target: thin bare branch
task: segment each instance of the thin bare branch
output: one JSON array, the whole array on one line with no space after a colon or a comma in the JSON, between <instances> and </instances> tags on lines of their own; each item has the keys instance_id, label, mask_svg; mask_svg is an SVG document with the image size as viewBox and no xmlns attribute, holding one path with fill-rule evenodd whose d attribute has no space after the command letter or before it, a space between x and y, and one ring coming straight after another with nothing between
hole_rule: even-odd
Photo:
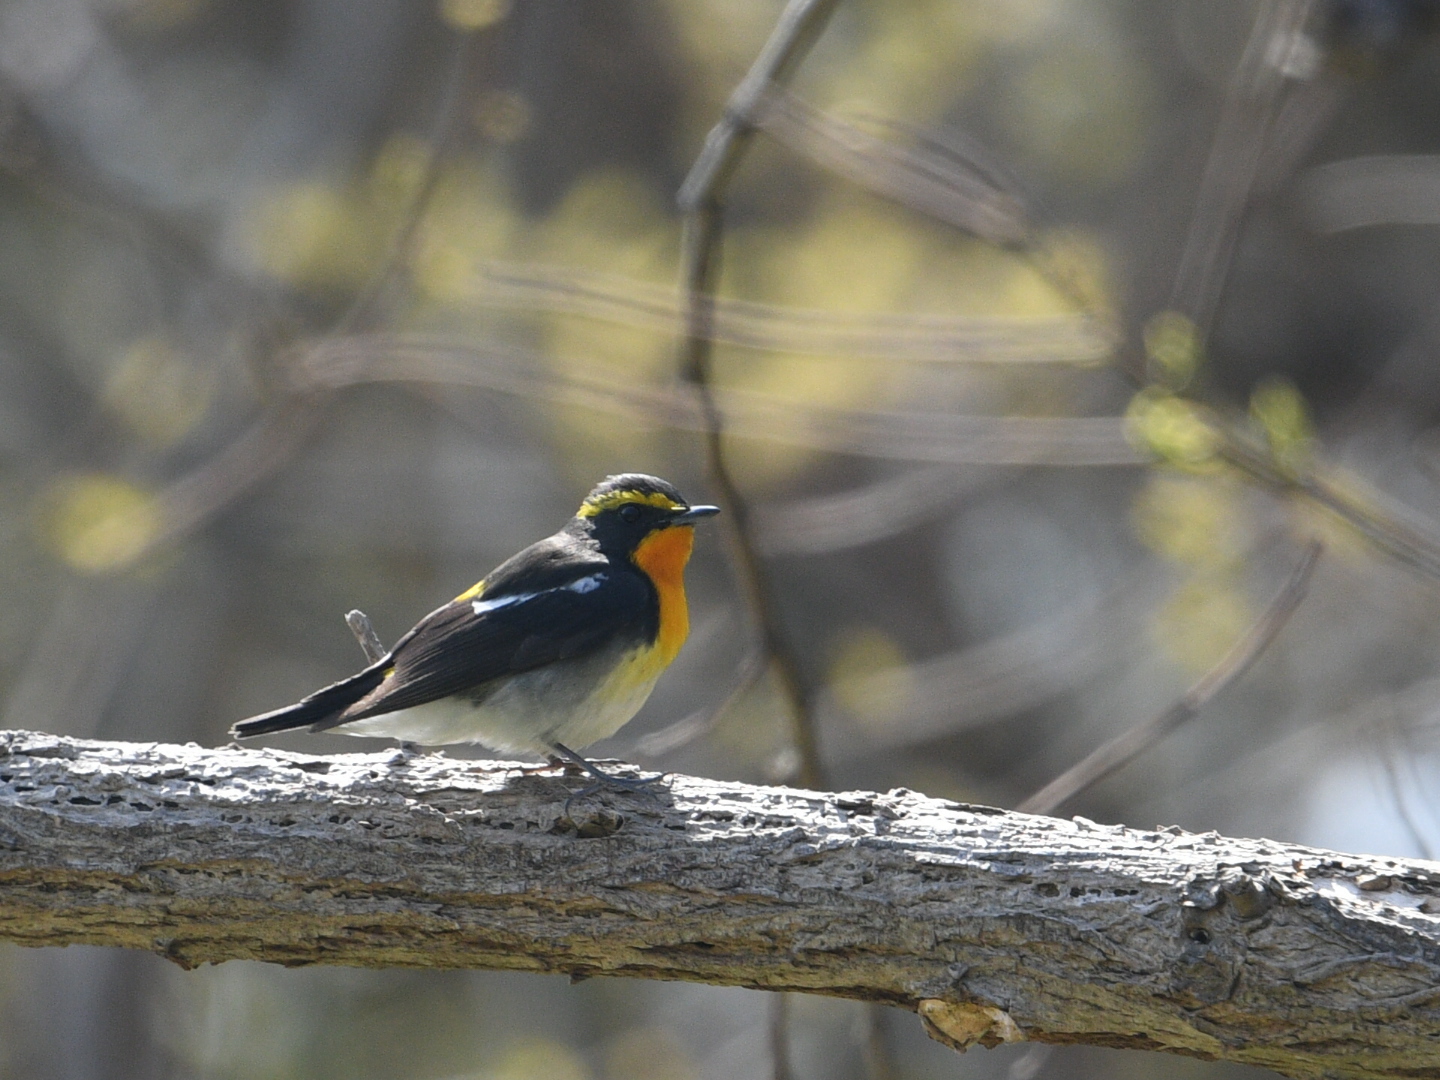
<instances>
[{"instance_id":1,"label":"thin bare branch","mask_svg":"<svg viewBox=\"0 0 1440 1080\"><path fill-rule=\"evenodd\" d=\"M774 86L783 85L823 29L839 0L789 0L775 28L752 66L727 103L722 118L710 132L677 197L681 210L689 215L724 189L731 173L743 155L746 142L753 131L757 109L763 98Z\"/></svg>"},{"instance_id":2,"label":"thin bare branch","mask_svg":"<svg viewBox=\"0 0 1440 1080\"><path fill-rule=\"evenodd\" d=\"M1239 679L1269 646L1301 603L1324 547L1319 541L1312 541L1294 571L1257 621L1236 642L1214 667L1201 676L1174 705L1155 717L1106 742L1081 761L1018 805L1019 812L1049 814L1078 794L1117 771L1196 716L1219 693Z\"/></svg>"},{"instance_id":3,"label":"thin bare branch","mask_svg":"<svg viewBox=\"0 0 1440 1080\"><path fill-rule=\"evenodd\" d=\"M720 224L718 207L707 203L687 220L687 287L691 300L691 331L685 342L686 374L696 387L700 407L702 435L707 470L727 524L726 531L746 605L755 620L768 665L790 715L794 741L800 760L800 781L811 786L823 786L823 772L813 720L812 687L807 683L799 659L783 628L774 605L774 593L753 536L748 506L732 474L724 450L725 422L710 384L710 343L707 331L709 308L719 256Z\"/></svg>"},{"instance_id":4,"label":"thin bare branch","mask_svg":"<svg viewBox=\"0 0 1440 1080\"><path fill-rule=\"evenodd\" d=\"M991 723L1052 700L1095 679L1110 666L1122 663L1136 650L1145 622L1170 577L1148 570L1133 574L1098 598L1075 605L1015 632L908 665L874 673L857 680L848 688L846 707L826 699L826 714L835 720L828 748L835 759L852 760L874 753L877 747L904 748Z\"/></svg>"},{"instance_id":5,"label":"thin bare branch","mask_svg":"<svg viewBox=\"0 0 1440 1080\"><path fill-rule=\"evenodd\" d=\"M1220 441L1216 455L1253 480L1280 493L1301 495L1336 515L1384 554L1433 581L1440 582L1440 539L1432 534L1433 524L1384 495L1372 486L1352 482L1344 484L1314 468L1299 470L1283 467L1232 428L1216 428Z\"/></svg>"},{"instance_id":6,"label":"thin bare branch","mask_svg":"<svg viewBox=\"0 0 1440 1080\"><path fill-rule=\"evenodd\" d=\"M1306 43L1303 34L1314 0L1262 0L1248 42L1232 78L1201 178L1196 202L1172 290L1170 306L1188 316L1200 330L1206 337L1227 275L1243 215L1256 181L1270 128L1286 79L1308 74L1298 53Z\"/></svg>"},{"instance_id":7,"label":"thin bare branch","mask_svg":"<svg viewBox=\"0 0 1440 1080\"><path fill-rule=\"evenodd\" d=\"M783 88L772 86L762 100L756 125L766 134L818 164L879 195L946 222L1002 247L1018 247L1025 242L1030 228L1025 207L1015 191L1010 190L973 160L954 153L945 153L934 143L905 147L868 131L858 124L822 112Z\"/></svg>"},{"instance_id":8,"label":"thin bare branch","mask_svg":"<svg viewBox=\"0 0 1440 1080\"><path fill-rule=\"evenodd\" d=\"M1397 710L1393 708L1380 719L1379 726L1380 738L1375 748L1385 775L1388 792L1397 815L1410 837L1411 841L1424 858L1432 859L1434 855L1430 844L1419 827L1411 811L1396 763L1397 755L1413 761L1399 731L1395 714Z\"/></svg>"}]
</instances>

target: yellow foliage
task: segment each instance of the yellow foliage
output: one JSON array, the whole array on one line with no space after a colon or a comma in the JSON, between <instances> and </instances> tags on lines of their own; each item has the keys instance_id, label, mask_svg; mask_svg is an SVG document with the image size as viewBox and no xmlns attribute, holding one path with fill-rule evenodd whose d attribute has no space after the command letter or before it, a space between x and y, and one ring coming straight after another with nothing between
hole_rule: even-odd
<instances>
[{"instance_id":1,"label":"yellow foliage","mask_svg":"<svg viewBox=\"0 0 1440 1080\"><path fill-rule=\"evenodd\" d=\"M743 278L727 285L727 290L798 308L855 312L902 311L925 274L929 243L923 232L895 210L869 199L838 196L824 201L810 218L793 228L769 228L738 232L727 243L729 262ZM717 384L728 389L766 394L813 406L883 408L888 377L886 367L871 360L718 348ZM737 467L754 486L765 487L783 483L814 460L815 454L802 448L761 441L737 441L732 444Z\"/></svg>"},{"instance_id":2,"label":"yellow foliage","mask_svg":"<svg viewBox=\"0 0 1440 1080\"><path fill-rule=\"evenodd\" d=\"M1139 539L1153 551L1182 564L1214 570L1238 565L1246 552L1248 531L1241 486L1225 477L1199 478L1153 473L1146 486L1139 492L1132 507L1132 521Z\"/></svg>"},{"instance_id":3,"label":"yellow foliage","mask_svg":"<svg viewBox=\"0 0 1440 1080\"><path fill-rule=\"evenodd\" d=\"M1181 390L1191 382L1202 361L1202 347L1197 327L1189 318L1177 311L1167 310L1157 313L1144 326L1143 338L1147 356L1164 384L1174 390Z\"/></svg>"},{"instance_id":4,"label":"yellow foliage","mask_svg":"<svg viewBox=\"0 0 1440 1080\"><path fill-rule=\"evenodd\" d=\"M1252 393L1249 409L1251 418L1260 426L1277 461L1283 465L1294 467L1304 464L1310 457L1314 443L1314 430L1303 398L1292 382L1282 378L1270 378L1260 382Z\"/></svg>"},{"instance_id":5,"label":"yellow foliage","mask_svg":"<svg viewBox=\"0 0 1440 1080\"><path fill-rule=\"evenodd\" d=\"M667 1030L654 1027L642 1027L624 1032L608 1045L605 1055L605 1074L608 1080L698 1080L700 1072L685 1050Z\"/></svg>"},{"instance_id":6,"label":"yellow foliage","mask_svg":"<svg viewBox=\"0 0 1440 1080\"><path fill-rule=\"evenodd\" d=\"M478 261L508 255L519 233L519 215L507 189L491 172L462 162L448 165L439 178L416 236L410 267L416 286L429 298L441 304L463 300L472 285Z\"/></svg>"},{"instance_id":7,"label":"yellow foliage","mask_svg":"<svg viewBox=\"0 0 1440 1080\"><path fill-rule=\"evenodd\" d=\"M556 1041L541 1039L532 1039L518 1044L507 1051L496 1064L478 1075L485 1080L589 1080L590 1073L583 1060L570 1048Z\"/></svg>"},{"instance_id":8,"label":"yellow foliage","mask_svg":"<svg viewBox=\"0 0 1440 1080\"><path fill-rule=\"evenodd\" d=\"M492 25L502 20L510 11L510 0L440 0L439 9L442 19L457 28L464 30L478 30Z\"/></svg>"},{"instance_id":9,"label":"yellow foliage","mask_svg":"<svg viewBox=\"0 0 1440 1080\"><path fill-rule=\"evenodd\" d=\"M883 312L905 310L910 295L928 272L931 247L925 231L912 219L876 200L841 193L824 200L798 228L772 228L735 234L726 248L733 252L733 262L746 276L744 292L754 291L769 302L822 310Z\"/></svg>"},{"instance_id":10,"label":"yellow foliage","mask_svg":"<svg viewBox=\"0 0 1440 1080\"><path fill-rule=\"evenodd\" d=\"M672 211L659 203L656 192L631 171L606 167L587 174L578 181L534 233L532 253L535 260L569 266L580 266L673 285L679 248L679 224Z\"/></svg>"},{"instance_id":11,"label":"yellow foliage","mask_svg":"<svg viewBox=\"0 0 1440 1080\"><path fill-rule=\"evenodd\" d=\"M151 495L117 476L98 474L64 476L53 481L39 500L39 521L43 538L54 553L69 566L82 572L99 574L120 569L134 561L158 534L161 523L159 513Z\"/></svg>"},{"instance_id":12,"label":"yellow foliage","mask_svg":"<svg viewBox=\"0 0 1440 1080\"><path fill-rule=\"evenodd\" d=\"M179 440L201 420L208 408L213 395L213 381L209 371L194 364L164 338L148 336L137 341L126 350L108 376L102 399L106 406L141 438L157 446L167 446Z\"/></svg>"},{"instance_id":13,"label":"yellow foliage","mask_svg":"<svg viewBox=\"0 0 1440 1080\"><path fill-rule=\"evenodd\" d=\"M380 267L425 182L434 151L422 138L403 134L392 137L377 154L363 182L345 190L311 179L279 188L260 204L248 234L254 259L264 271L293 285L351 289L364 285ZM464 294L478 257L505 255L515 232L516 215L505 188L489 172L463 161L448 165L438 179L416 233L411 268L423 294L451 301Z\"/></svg>"},{"instance_id":14,"label":"yellow foliage","mask_svg":"<svg viewBox=\"0 0 1440 1080\"><path fill-rule=\"evenodd\" d=\"M1196 404L1155 387L1142 389L1133 397L1126 411L1126 433L1131 443L1139 449L1153 454L1167 464L1195 471L1206 471L1216 466L1215 453L1219 444L1219 436Z\"/></svg>"},{"instance_id":15,"label":"yellow foliage","mask_svg":"<svg viewBox=\"0 0 1440 1080\"><path fill-rule=\"evenodd\" d=\"M208 4L208 0L134 0L123 12L124 17L138 27L149 30L164 30L192 21Z\"/></svg>"},{"instance_id":16,"label":"yellow foliage","mask_svg":"<svg viewBox=\"0 0 1440 1080\"><path fill-rule=\"evenodd\" d=\"M1203 575L1193 578L1179 588L1157 615L1152 630L1163 652L1188 672L1197 675L1214 666L1234 644L1256 618L1250 602L1229 578Z\"/></svg>"},{"instance_id":17,"label":"yellow foliage","mask_svg":"<svg viewBox=\"0 0 1440 1080\"><path fill-rule=\"evenodd\" d=\"M342 192L322 183L308 180L278 189L260 207L251 236L258 265L270 275L293 284L317 286L353 286L364 279L371 252L369 223L362 221L356 207Z\"/></svg>"}]
</instances>

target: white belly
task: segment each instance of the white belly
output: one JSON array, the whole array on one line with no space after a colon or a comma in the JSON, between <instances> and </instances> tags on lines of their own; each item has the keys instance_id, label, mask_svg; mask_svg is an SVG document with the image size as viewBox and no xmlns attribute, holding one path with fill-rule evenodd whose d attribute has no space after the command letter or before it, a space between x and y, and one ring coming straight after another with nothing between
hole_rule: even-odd
<instances>
[{"instance_id":1,"label":"white belly","mask_svg":"<svg viewBox=\"0 0 1440 1080\"><path fill-rule=\"evenodd\" d=\"M527 752L545 756L556 742L576 751L615 732L634 716L649 697L659 673L651 674L634 654L619 657L613 652L557 664L509 678L478 703L462 697L453 697L335 727L334 732L352 735L388 737L424 745L476 743L498 752Z\"/></svg>"}]
</instances>

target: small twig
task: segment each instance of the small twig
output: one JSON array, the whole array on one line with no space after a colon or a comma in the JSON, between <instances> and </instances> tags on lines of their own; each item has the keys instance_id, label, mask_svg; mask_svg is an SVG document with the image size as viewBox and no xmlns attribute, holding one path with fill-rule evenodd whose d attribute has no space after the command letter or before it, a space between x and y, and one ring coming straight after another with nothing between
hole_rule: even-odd
<instances>
[{"instance_id":1,"label":"small twig","mask_svg":"<svg viewBox=\"0 0 1440 1080\"><path fill-rule=\"evenodd\" d=\"M345 622L355 637L370 663L374 664L386 656L388 652L372 625L367 615L358 608L346 613Z\"/></svg>"},{"instance_id":2,"label":"small twig","mask_svg":"<svg viewBox=\"0 0 1440 1080\"><path fill-rule=\"evenodd\" d=\"M1401 740L1396 726L1393 706L1378 722L1382 741L1377 749L1391 799L1398 816L1416 848L1424 859L1434 859L1432 849L1411 812L1395 762L1397 745Z\"/></svg>"},{"instance_id":3,"label":"small twig","mask_svg":"<svg viewBox=\"0 0 1440 1080\"><path fill-rule=\"evenodd\" d=\"M1317 540L1310 543L1295 570L1259 618L1209 672L1202 675L1176 703L1157 716L1104 743L1085 758L1018 805L1016 809L1023 813L1049 814L1071 798L1104 779L1162 740L1200 712L1216 695L1239 679L1268 647L1303 600L1324 545Z\"/></svg>"}]
</instances>

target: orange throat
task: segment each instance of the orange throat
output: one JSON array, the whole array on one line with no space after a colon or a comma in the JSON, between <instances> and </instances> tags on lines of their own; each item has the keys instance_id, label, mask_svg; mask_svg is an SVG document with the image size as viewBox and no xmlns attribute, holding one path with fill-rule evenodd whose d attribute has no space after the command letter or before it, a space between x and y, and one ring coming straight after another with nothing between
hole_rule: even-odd
<instances>
[{"instance_id":1,"label":"orange throat","mask_svg":"<svg viewBox=\"0 0 1440 1080\"><path fill-rule=\"evenodd\" d=\"M683 575L693 547L694 529L687 526L676 526L658 530L645 537L632 554L632 562L648 575L657 590L659 598L659 627L655 647L659 663L666 666L676 657L688 635L688 610L684 586Z\"/></svg>"}]
</instances>

